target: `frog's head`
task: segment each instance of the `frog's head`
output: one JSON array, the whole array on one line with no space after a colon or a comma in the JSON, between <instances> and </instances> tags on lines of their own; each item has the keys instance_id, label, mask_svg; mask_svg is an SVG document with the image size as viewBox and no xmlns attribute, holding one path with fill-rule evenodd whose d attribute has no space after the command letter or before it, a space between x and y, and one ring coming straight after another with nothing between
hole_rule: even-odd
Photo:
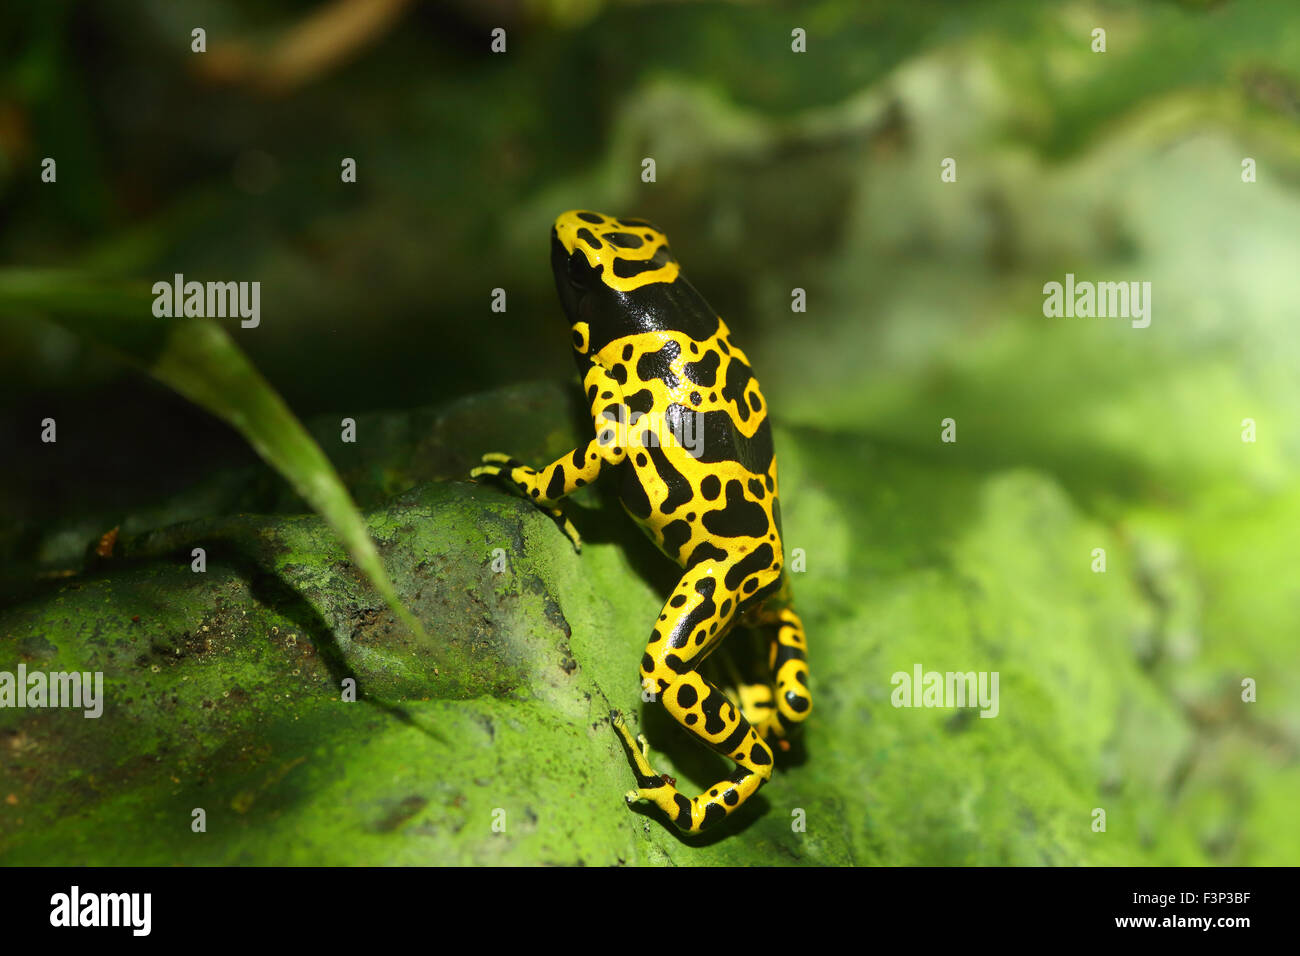
<instances>
[{"instance_id":1,"label":"frog's head","mask_svg":"<svg viewBox=\"0 0 1300 956\"><path fill-rule=\"evenodd\" d=\"M570 322L574 324L623 307L627 293L654 283L672 283L679 275L679 267L669 248L666 235L645 220L617 218L585 210L570 210L557 217L552 232L552 266L559 296Z\"/></svg>"}]
</instances>

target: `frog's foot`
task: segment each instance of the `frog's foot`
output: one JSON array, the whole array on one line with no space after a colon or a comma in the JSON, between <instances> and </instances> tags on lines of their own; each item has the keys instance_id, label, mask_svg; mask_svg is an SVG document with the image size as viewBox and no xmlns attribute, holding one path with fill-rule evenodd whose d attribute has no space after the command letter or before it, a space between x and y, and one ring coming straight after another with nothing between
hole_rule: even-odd
<instances>
[{"instance_id":1,"label":"frog's foot","mask_svg":"<svg viewBox=\"0 0 1300 956\"><path fill-rule=\"evenodd\" d=\"M611 724L632 757L639 788L627 791L624 796L629 804L642 799L653 799L646 793L671 782L674 786L676 781L666 774L659 774L654 771L649 761L649 746L644 734L637 734L634 739L621 712L611 711Z\"/></svg>"},{"instance_id":2,"label":"frog's foot","mask_svg":"<svg viewBox=\"0 0 1300 956\"><path fill-rule=\"evenodd\" d=\"M530 498L539 509L549 514L573 544L576 551L581 551L581 539L576 529L557 504L545 496L544 489L549 491L549 482L543 484L543 474L508 455L500 453L490 453L481 457L483 464L473 469L470 474L471 478L496 478L508 483L526 497Z\"/></svg>"},{"instance_id":3,"label":"frog's foot","mask_svg":"<svg viewBox=\"0 0 1300 956\"><path fill-rule=\"evenodd\" d=\"M777 626L772 638L771 653L773 676L772 698L776 704L756 726L763 739L784 751L790 750L790 739L798 733L811 710L812 700L808 685L807 644L802 621L792 608L784 608L776 616Z\"/></svg>"},{"instance_id":4,"label":"frog's foot","mask_svg":"<svg viewBox=\"0 0 1300 956\"><path fill-rule=\"evenodd\" d=\"M692 800L678 789L676 779L667 774L656 774L648 759L648 747L643 734L633 738L621 714L611 712L611 723L631 756L638 787L623 794L628 805L647 800L659 807L679 829L691 833L699 832L721 821L759 789L769 776L763 767L740 767L732 777L717 784ZM762 748L756 737L751 737L752 744Z\"/></svg>"},{"instance_id":5,"label":"frog's foot","mask_svg":"<svg viewBox=\"0 0 1300 956\"><path fill-rule=\"evenodd\" d=\"M800 730L800 724L785 721L779 711L774 711L760 723L754 725L760 737L771 746L777 748L783 753L788 753L791 748L791 738L798 734Z\"/></svg>"}]
</instances>

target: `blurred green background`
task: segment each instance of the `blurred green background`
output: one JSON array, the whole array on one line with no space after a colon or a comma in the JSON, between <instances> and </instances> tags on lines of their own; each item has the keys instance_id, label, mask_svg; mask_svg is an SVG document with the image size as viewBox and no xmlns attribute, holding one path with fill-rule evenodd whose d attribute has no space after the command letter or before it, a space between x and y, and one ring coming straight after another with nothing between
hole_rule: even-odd
<instances>
[{"instance_id":1,"label":"blurred green background","mask_svg":"<svg viewBox=\"0 0 1300 956\"><path fill-rule=\"evenodd\" d=\"M409 642L308 509L233 430L35 308L0 319L0 666L104 669L111 701L100 722L58 712L0 712L0 859L16 862L821 863L1295 864L1300 861L1300 559L1300 11L1293 2L684 3L520 2L50 2L9 5L0 51L0 267L60 267L97 280L260 280L262 325L228 334L315 435L363 509L402 595L432 638ZM787 541L808 556L793 586L809 632L815 706L805 750L718 835L695 844L621 805L632 775L603 717L615 705L647 725L659 767L704 788L725 769L638 703L635 665L673 573L598 488L579 495L574 520L591 546L574 556L552 525L500 490L456 483L486 450L546 461L582 439L566 330L549 274L548 224L573 206L652 219L753 362L776 423ZM1001 717L890 707L891 673L924 669L1001 672ZM1043 284L1078 279L1152 282L1153 320L1043 317ZM213 568L199 586L181 559L195 540L214 542ZM96 559L93 542L117 525L126 544L121 560ZM362 705L339 705L336 682L351 674L367 689ZM359 445L338 443L340 417L359 420ZM486 566L498 545L512 558L504 578ZM58 420L58 444L38 441L44 417ZM195 806L209 808L208 833L190 830ZM357 183L339 182L343 157L357 160ZM45 156L57 158L57 184L39 180ZM207 53L190 52L193 28L207 30ZM807 290L807 312L791 312L791 289ZM491 312L492 289L507 290L508 311ZM939 441L944 418L956 420L957 443ZM641 182L642 158L656 159L657 181ZM493 831L495 808L518 823Z\"/></svg>"}]
</instances>

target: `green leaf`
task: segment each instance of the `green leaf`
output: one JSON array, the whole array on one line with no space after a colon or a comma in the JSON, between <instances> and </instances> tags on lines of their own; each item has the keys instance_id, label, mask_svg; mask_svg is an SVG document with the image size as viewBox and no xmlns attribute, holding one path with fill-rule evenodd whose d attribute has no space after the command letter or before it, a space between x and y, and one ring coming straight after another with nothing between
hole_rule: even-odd
<instances>
[{"instance_id":1,"label":"green leaf","mask_svg":"<svg viewBox=\"0 0 1300 956\"><path fill-rule=\"evenodd\" d=\"M210 319L160 318L153 314L151 293L143 284L116 282L62 270L0 269L0 315L23 317L34 313L47 316L79 335L107 347L235 428L267 463L274 467L326 522L345 545L351 557L403 623L420 639L427 637L421 624L400 601L359 513L328 458L275 391L220 326Z\"/></svg>"}]
</instances>

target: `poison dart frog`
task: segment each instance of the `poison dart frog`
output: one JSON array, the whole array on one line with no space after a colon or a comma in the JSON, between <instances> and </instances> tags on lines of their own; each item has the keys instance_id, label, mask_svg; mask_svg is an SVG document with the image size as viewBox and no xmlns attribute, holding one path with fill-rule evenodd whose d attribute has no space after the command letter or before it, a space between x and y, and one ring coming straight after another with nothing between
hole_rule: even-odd
<instances>
[{"instance_id":1,"label":"poison dart frog","mask_svg":"<svg viewBox=\"0 0 1300 956\"><path fill-rule=\"evenodd\" d=\"M679 791L673 778L653 771L644 735L633 739L621 714L612 711L610 720L633 761L637 786L625 794L626 802L651 801L683 831L698 832L720 822L750 798L772 775L774 746L784 750L811 710L805 635L784 571L777 470L766 402L745 354L734 344L727 326L684 276L663 232L644 220L573 210L559 215L551 232L551 258L558 294L571 327L573 349L594 422L595 438L539 470L504 454L486 454L470 476L503 479L552 516L579 550L581 538L559 506L562 498L612 472L624 507L664 554L685 569L652 630L640 666L642 685L688 733L738 765L735 773L692 799ZM768 667L760 679L736 680L736 703L700 673L698 667L735 625L748 629L765 646Z\"/></svg>"}]
</instances>

